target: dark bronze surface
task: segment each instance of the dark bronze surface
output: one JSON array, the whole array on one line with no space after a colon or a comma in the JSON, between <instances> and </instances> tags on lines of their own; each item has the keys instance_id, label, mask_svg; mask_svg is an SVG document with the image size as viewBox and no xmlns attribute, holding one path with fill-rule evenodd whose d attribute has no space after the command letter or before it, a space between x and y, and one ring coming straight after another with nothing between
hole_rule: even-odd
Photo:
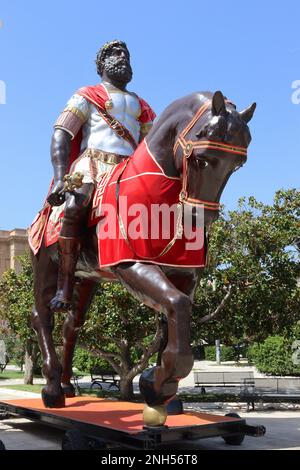
<instances>
[{"instance_id":1,"label":"dark bronze surface","mask_svg":"<svg viewBox=\"0 0 300 470\"><path fill-rule=\"evenodd\" d=\"M49 247L42 246L37 256L32 256L35 278L35 304L32 320L33 326L37 332L44 361L43 372L48 382L42 393L45 406L64 406L64 392L61 383L68 394L72 393L72 387L70 383L72 358L79 327L83 324L84 316L93 297L96 284L103 279L117 279L137 298L157 311L162 312L166 321L158 364L153 368L143 373L140 382L141 391L148 405L162 405L177 394L178 380L188 375L193 365L193 358L190 346L190 315L194 291L201 269L173 268L162 267L141 262L120 264L112 269L99 271L97 256L97 240L94 228L87 229L85 225L80 224L81 249L76 270L77 281L70 311L64 327L64 347L63 366L59 361L55 351L52 337L53 317L49 304L56 292L58 268L57 243ZM179 100L169 106L154 125L146 139L148 146L168 176L180 176L182 168L182 155L179 151L174 158L173 147L179 134L187 125L202 104L209 100L212 104L190 132L188 138L194 141L198 139L211 140L242 147L248 147L251 137L247 124L254 111L254 105L240 114L230 102L225 103L223 95L219 92L215 94L198 92ZM189 159L188 181L189 195L196 199L218 202L230 175L245 162L247 157L230 153L226 154L213 149L204 150L195 150ZM211 224L218 216L218 211L205 210L205 226ZM81 193L83 198L90 198L90 189ZM63 232L62 236L72 237L76 235ZM68 145L67 140L63 136L64 146Z\"/></svg>"}]
</instances>

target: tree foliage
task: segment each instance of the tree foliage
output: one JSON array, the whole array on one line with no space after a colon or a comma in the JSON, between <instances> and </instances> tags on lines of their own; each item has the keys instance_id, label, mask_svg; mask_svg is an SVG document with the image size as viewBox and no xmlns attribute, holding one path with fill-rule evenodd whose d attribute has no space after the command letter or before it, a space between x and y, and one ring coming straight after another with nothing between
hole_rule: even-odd
<instances>
[{"instance_id":1,"label":"tree foliage","mask_svg":"<svg viewBox=\"0 0 300 470\"><path fill-rule=\"evenodd\" d=\"M31 326L31 313L34 302L33 279L33 272L30 259L29 252L23 255L18 257L21 267L20 272L10 269L4 272L0 280L0 332L4 337L9 337L8 345L11 358L15 360L20 366L25 363L25 369L24 384L33 383L33 374L39 370L40 361L40 357L36 333ZM56 320L54 334L55 340L58 345L62 344L61 328L64 318L62 314Z\"/></svg>"},{"instance_id":2,"label":"tree foliage","mask_svg":"<svg viewBox=\"0 0 300 470\"><path fill-rule=\"evenodd\" d=\"M160 327L157 314L143 304L134 299L120 283L103 283L97 293L89 311L85 324L80 334L79 342L81 347L86 348L91 352L106 359L114 370L120 375L121 383L121 392L123 396L132 396L132 381L135 376L147 367L149 360L158 349L160 338Z\"/></svg>"},{"instance_id":3,"label":"tree foliage","mask_svg":"<svg viewBox=\"0 0 300 470\"><path fill-rule=\"evenodd\" d=\"M267 336L279 334L287 327L296 323L300 316L300 292L297 283L299 276L299 257L300 225L299 221L300 209L300 193L295 190L281 190L276 192L273 205L266 205L257 201L254 197L240 199L237 210L224 213L212 227L209 244L210 263L204 274L196 293L196 305L193 316L195 339L204 338L210 342L217 338L230 345L245 341L263 341ZM203 316L215 311L230 289L230 297L217 316L213 317L211 321L198 327Z\"/></svg>"},{"instance_id":4,"label":"tree foliage","mask_svg":"<svg viewBox=\"0 0 300 470\"><path fill-rule=\"evenodd\" d=\"M202 338L211 343L216 339L221 339L223 344L232 345L245 343L261 342L270 335L280 335L294 325L299 318L300 294L297 282L299 278L300 214L300 194L295 190L281 190L276 193L272 206L260 203L253 197L239 200L238 209L222 214L210 231L209 249L210 261L196 290L192 322L193 341L197 345ZM98 291L87 315L86 322L80 334L80 345L97 356L104 358L120 375L123 396L131 396L133 378L145 368L158 347L161 333L157 314L136 300L119 283L103 283ZM28 254L21 259L22 268L20 273L10 270L5 273L0 280L0 318L9 329L23 341L36 341L36 336L30 325L30 318L33 301L33 276ZM57 315L55 323L55 342L61 344L63 315Z\"/></svg>"},{"instance_id":5,"label":"tree foliage","mask_svg":"<svg viewBox=\"0 0 300 470\"><path fill-rule=\"evenodd\" d=\"M249 352L252 361L260 372L273 375L285 375L300 376L300 321L296 325L284 331L282 336L278 335L268 337L260 344L256 343L251 347Z\"/></svg>"},{"instance_id":6,"label":"tree foliage","mask_svg":"<svg viewBox=\"0 0 300 470\"><path fill-rule=\"evenodd\" d=\"M0 279L0 317L2 321L2 332L7 333L6 327L7 328L25 342L26 340L35 340L35 334L30 325L30 320L33 302L33 273L28 254L19 257L21 265L21 269L19 273L11 269L5 271Z\"/></svg>"}]
</instances>

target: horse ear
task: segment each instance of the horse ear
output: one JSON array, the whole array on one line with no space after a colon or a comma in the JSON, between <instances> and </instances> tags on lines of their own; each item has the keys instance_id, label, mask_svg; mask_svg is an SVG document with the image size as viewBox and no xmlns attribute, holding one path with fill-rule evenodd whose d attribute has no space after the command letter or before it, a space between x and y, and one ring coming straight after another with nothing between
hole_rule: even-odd
<instances>
[{"instance_id":1,"label":"horse ear","mask_svg":"<svg viewBox=\"0 0 300 470\"><path fill-rule=\"evenodd\" d=\"M252 119L254 112L256 108L256 103L254 103L239 113L241 118L247 123Z\"/></svg>"},{"instance_id":2,"label":"horse ear","mask_svg":"<svg viewBox=\"0 0 300 470\"><path fill-rule=\"evenodd\" d=\"M212 101L212 113L217 116L221 114L225 114L226 112L226 107L224 97L221 91L216 91L213 96Z\"/></svg>"}]
</instances>

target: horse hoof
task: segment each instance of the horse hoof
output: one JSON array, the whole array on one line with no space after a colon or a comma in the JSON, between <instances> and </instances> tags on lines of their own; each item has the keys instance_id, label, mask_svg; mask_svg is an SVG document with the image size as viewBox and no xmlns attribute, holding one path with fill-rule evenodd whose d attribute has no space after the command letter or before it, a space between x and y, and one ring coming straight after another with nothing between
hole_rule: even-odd
<instances>
[{"instance_id":1,"label":"horse hoof","mask_svg":"<svg viewBox=\"0 0 300 470\"><path fill-rule=\"evenodd\" d=\"M70 383L68 384L63 384L61 385L65 396L67 398L71 398L76 396L75 390L74 386Z\"/></svg>"},{"instance_id":2,"label":"horse hoof","mask_svg":"<svg viewBox=\"0 0 300 470\"><path fill-rule=\"evenodd\" d=\"M60 408L65 407L65 396L62 389L60 393L50 393L48 388L44 387L42 390L42 400L46 408Z\"/></svg>"},{"instance_id":3,"label":"horse hoof","mask_svg":"<svg viewBox=\"0 0 300 470\"><path fill-rule=\"evenodd\" d=\"M151 407L165 404L175 395L177 390L173 393L165 393L164 385L162 385L159 392L155 389L155 372L156 366L146 370L142 373L140 377L139 384L140 391L147 405Z\"/></svg>"},{"instance_id":4,"label":"horse hoof","mask_svg":"<svg viewBox=\"0 0 300 470\"><path fill-rule=\"evenodd\" d=\"M49 304L49 308L50 308L52 312L61 313L65 313L69 311L70 311L72 306L70 302L67 302L62 299L60 293L57 293L52 299Z\"/></svg>"},{"instance_id":5,"label":"horse hoof","mask_svg":"<svg viewBox=\"0 0 300 470\"><path fill-rule=\"evenodd\" d=\"M183 414L184 412L183 407L183 403L181 399L176 396L171 400L169 401L166 407L168 416L172 415L176 415Z\"/></svg>"}]
</instances>

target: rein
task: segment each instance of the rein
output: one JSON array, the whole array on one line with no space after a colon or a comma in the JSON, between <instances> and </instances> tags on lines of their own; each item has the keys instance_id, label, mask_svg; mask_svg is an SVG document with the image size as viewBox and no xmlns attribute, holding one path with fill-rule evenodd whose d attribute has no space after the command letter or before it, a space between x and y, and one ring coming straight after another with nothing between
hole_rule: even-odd
<instances>
[{"instance_id":1,"label":"rein","mask_svg":"<svg viewBox=\"0 0 300 470\"><path fill-rule=\"evenodd\" d=\"M214 149L219 151L228 152L245 156L247 155L247 150L245 147L231 146L233 145L218 142L205 140L199 141L186 140L186 136L198 121L210 105L210 100L201 106L188 124L179 135L173 148L174 157L180 145L183 154L182 163L182 189L179 198L181 203L196 206L201 205L207 210L212 210L216 211L220 209L220 203L197 199L189 197L187 188L188 182L188 160L196 148Z\"/></svg>"}]
</instances>

